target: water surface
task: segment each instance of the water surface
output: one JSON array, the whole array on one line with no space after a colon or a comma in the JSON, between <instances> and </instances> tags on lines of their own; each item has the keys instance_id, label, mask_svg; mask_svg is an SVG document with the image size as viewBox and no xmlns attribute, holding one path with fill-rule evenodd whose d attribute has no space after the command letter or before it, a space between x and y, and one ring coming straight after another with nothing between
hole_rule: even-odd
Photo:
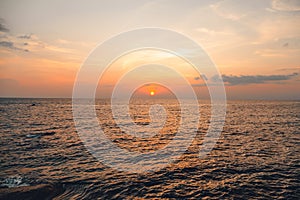
<instances>
[{"instance_id":1,"label":"water surface","mask_svg":"<svg viewBox=\"0 0 300 200\"><path fill-rule=\"evenodd\" d=\"M87 151L76 132L72 116L72 107L70 99L0 99L0 129L1 133L0 158L0 199L52 198L59 199L92 199L123 198L127 199L140 198L173 198L236 199L299 199L300 193L300 102L294 101L228 101L226 124L218 142L208 156L203 159L198 159L198 152L201 147L202 139L209 125L210 107L208 102L200 101L200 107L201 116L197 136L194 141L179 161L158 171L140 174L128 173L118 171L102 164ZM108 101L104 100L99 100L96 107L99 118L99 123L113 142L122 148L132 151L142 152L153 151L164 147L174 136L178 127L180 109L176 100L137 101L132 107L131 111L132 119L141 126L151 123L148 113L149 104L160 103L164 105L167 111L167 122L159 134L152 138L140 139L124 134L120 128L113 122Z\"/></svg>"}]
</instances>

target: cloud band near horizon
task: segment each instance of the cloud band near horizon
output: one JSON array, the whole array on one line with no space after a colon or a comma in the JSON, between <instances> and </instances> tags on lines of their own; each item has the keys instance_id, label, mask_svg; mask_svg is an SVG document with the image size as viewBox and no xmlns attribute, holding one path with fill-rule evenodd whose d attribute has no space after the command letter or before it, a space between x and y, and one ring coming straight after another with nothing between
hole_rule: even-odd
<instances>
[{"instance_id":1,"label":"cloud band near horizon","mask_svg":"<svg viewBox=\"0 0 300 200\"><path fill-rule=\"evenodd\" d=\"M222 80L219 76L216 76L212 77L212 81L216 83L222 81L223 79L223 81L225 84L233 86L234 85L240 85L259 84L263 84L272 82L273 83L278 83L276 84L283 83L280 81L285 81L290 80L298 76L300 74L296 72L295 73L284 75L242 75L238 76L234 75L222 75Z\"/></svg>"}]
</instances>

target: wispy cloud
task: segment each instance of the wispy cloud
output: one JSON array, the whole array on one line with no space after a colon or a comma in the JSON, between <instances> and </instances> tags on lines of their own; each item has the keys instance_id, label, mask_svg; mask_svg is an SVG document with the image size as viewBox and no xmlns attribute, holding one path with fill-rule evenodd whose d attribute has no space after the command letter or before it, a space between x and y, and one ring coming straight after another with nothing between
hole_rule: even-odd
<instances>
[{"instance_id":1,"label":"wispy cloud","mask_svg":"<svg viewBox=\"0 0 300 200\"><path fill-rule=\"evenodd\" d=\"M0 23L0 31L3 32L9 32L9 28L8 30L4 25Z\"/></svg>"},{"instance_id":2,"label":"wispy cloud","mask_svg":"<svg viewBox=\"0 0 300 200\"><path fill-rule=\"evenodd\" d=\"M24 49L22 48L16 47L14 43L10 41L0 41L0 47L3 47L14 50L18 50L28 52L30 51L28 49Z\"/></svg>"},{"instance_id":3,"label":"wispy cloud","mask_svg":"<svg viewBox=\"0 0 300 200\"><path fill-rule=\"evenodd\" d=\"M26 34L22 35L19 35L18 38L25 39L31 39L33 34Z\"/></svg>"},{"instance_id":4,"label":"wispy cloud","mask_svg":"<svg viewBox=\"0 0 300 200\"><path fill-rule=\"evenodd\" d=\"M20 43L19 38L27 38L31 35L24 35L19 37L15 37L6 26L5 24L5 20L1 18L0 19L0 34L1 32L0 39L1 39L0 44L0 49L2 46L2 48L10 50L14 50L28 52L30 51L26 48L23 48L23 47L28 45L28 43L21 42Z\"/></svg>"},{"instance_id":5,"label":"wispy cloud","mask_svg":"<svg viewBox=\"0 0 300 200\"><path fill-rule=\"evenodd\" d=\"M36 35L33 33L23 33L15 35L7 28L5 24L6 24L4 19L0 18L0 48L5 49L7 53L14 53L14 51L20 51L29 52L41 55L42 53L47 54L51 52L51 55L57 55L57 57L59 57L61 53L68 54L68 56L72 55L77 52L75 52L74 48L66 47L66 41L63 42L65 43L55 42L56 41L49 43L42 40ZM70 42L68 42L68 47L74 45Z\"/></svg>"},{"instance_id":6,"label":"wispy cloud","mask_svg":"<svg viewBox=\"0 0 300 200\"><path fill-rule=\"evenodd\" d=\"M300 73L300 66L298 67L284 68L278 69L278 71L299 71Z\"/></svg>"},{"instance_id":7,"label":"wispy cloud","mask_svg":"<svg viewBox=\"0 0 300 200\"><path fill-rule=\"evenodd\" d=\"M280 11L300 11L300 1L298 0L273 0L272 3L272 9Z\"/></svg>"},{"instance_id":8,"label":"wispy cloud","mask_svg":"<svg viewBox=\"0 0 300 200\"><path fill-rule=\"evenodd\" d=\"M5 41L0 41L0 46L11 48L15 47L14 46L13 42Z\"/></svg>"},{"instance_id":9,"label":"wispy cloud","mask_svg":"<svg viewBox=\"0 0 300 200\"><path fill-rule=\"evenodd\" d=\"M207 81L209 79L203 74L200 75L202 76L194 77L194 80L198 81L199 80L203 80Z\"/></svg>"},{"instance_id":10,"label":"wispy cloud","mask_svg":"<svg viewBox=\"0 0 300 200\"><path fill-rule=\"evenodd\" d=\"M32 52L39 53L44 52L67 53L69 54L74 52L74 49L63 47L61 46L63 45L55 44L51 44L41 40L38 36L32 33L28 34L24 34L16 36L10 33L4 33L4 34L0 41L0 47L11 50L16 51Z\"/></svg>"},{"instance_id":11,"label":"wispy cloud","mask_svg":"<svg viewBox=\"0 0 300 200\"><path fill-rule=\"evenodd\" d=\"M256 51L255 50L255 55L258 55L264 57L288 57L288 56L285 51L284 53L282 50L276 49L261 49Z\"/></svg>"},{"instance_id":12,"label":"wispy cloud","mask_svg":"<svg viewBox=\"0 0 300 200\"><path fill-rule=\"evenodd\" d=\"M210 6L213 10L215 12L220 16L224 18L229 19L235 21L240 19L245 16L245 13L232 12L232 10L227 8L226 7L226 5L223 5L227 3L226 1L224 4L224 1L221 1L215 4L213 4ZM226 8L225 10L224 7Z\"/></svg>"},{"instance_id":13,"label":"wispy cloud","mask_svg":"<svg viewBox=\"0 0 300 200\"><path fill-rule=\"evenodd\" d=\"M239 76L231 75L222 75L222 79L218 76L214 76L212 79L213 82L219 82L223 80L223 82L228 84L229 85L239 85L258 84L262 84L272 82L280 83L280 81L285 81L290 80L299 75L299 73L291 73L293 74L283 75L243 75Z\"/></svg>"},{"instance_id":14,"label":"wispy cloud","mask_svg":"<svg viewBox=\"0 0 300 200\"><path fill-rule=\"evenodd\" d=\"M0 20L0 32L9 32L9 29L5 26L4 21L1 17Z\"/></svg>"}]
</instances>

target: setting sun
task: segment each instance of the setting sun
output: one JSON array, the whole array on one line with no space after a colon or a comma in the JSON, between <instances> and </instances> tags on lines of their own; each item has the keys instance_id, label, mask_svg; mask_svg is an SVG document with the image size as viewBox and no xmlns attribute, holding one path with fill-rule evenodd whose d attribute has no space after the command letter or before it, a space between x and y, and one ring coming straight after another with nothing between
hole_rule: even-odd
<instances>
[{"instance_id":1,"label":"setting sun","mask_svg":"<svg viewBox=\"0 0 300 200\"><path fill-rule=\"evenodd\" d=\"M150 93L151 96L154 96L155 94L154 90L153 92L152 90Z\"/></svg>"}]
</instances>

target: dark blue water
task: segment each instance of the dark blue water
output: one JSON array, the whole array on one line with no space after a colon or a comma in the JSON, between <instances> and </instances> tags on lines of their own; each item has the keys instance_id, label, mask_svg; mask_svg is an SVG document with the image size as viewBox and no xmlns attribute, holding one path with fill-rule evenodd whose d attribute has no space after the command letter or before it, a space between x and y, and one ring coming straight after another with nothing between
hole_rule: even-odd
<instances>
[{"instance_id":1,"label":"dark blue water","mask_svg":"<svg viewBox=\"0 0 300 200\"><path fill-rule=\"evenodd\" d=\"M201 160L198 156L203 134L209 126L210 106L208 102L200 102L201 114L197 136L183 156L176 162L158 171L139 174L118 171L102 164L88 152L76 132L72 116L72 107L70 99L0 99L0 130L1 134L0 157L0 199L108 199L112 198L131 199L137 198L224 199L299 199L300 195L300 102L292 101L228 101L226 124L220 138L214 148L207 157ZM138 140L119 134L119 128L111 122L112 118L109 113L109 104L104 100L99 100L96 107L99 118L99 123L114 143L125 149L142 152L160 149L173 138L177 127L176 123L177 102L172 100L161 100L172 111L161 137L156 137L145 140ZM149 117L144 104L138 103L132 110L132 118L141 125L149 123Z\"/></svg>"}]
</instances>

